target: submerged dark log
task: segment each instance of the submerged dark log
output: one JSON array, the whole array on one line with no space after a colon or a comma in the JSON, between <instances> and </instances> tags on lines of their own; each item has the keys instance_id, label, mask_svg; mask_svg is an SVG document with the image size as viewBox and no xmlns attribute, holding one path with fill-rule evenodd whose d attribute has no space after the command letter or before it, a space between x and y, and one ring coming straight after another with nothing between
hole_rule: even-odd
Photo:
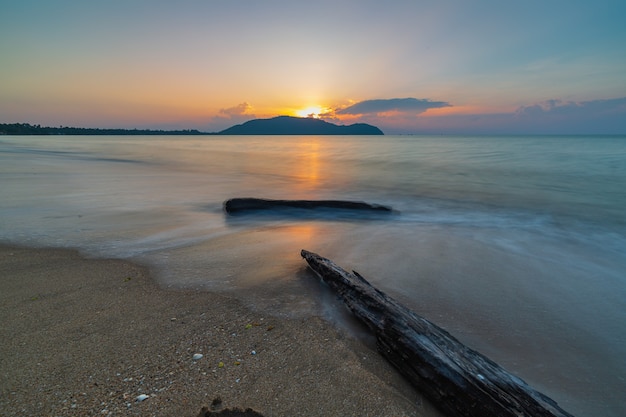
<instances>
[{"instance_id":1,"label":"submerged dark log","mask_svg":"<svg viewBox=\"0 0 626 417\"><path fill-rule=\"evenodd\" d=\"M535 390L522 380L508 372L491 360L461 343L447 332L424 318L416 314L374 287L356 272L349 273L329 260L314 253L302 250L301 255L322 280L338 293L351 311L376 334L378 351L396 367L415 387L426 395L444 412L453 417L516 417L525 416L542 417L573 417L560 408L555 401Z\"/></svg>"},{"instance_id":2,"label":"submerged dark log","mask_svg":"<svg viewBox=\"0 0 626 417\"><path fill-rule=\"evenodd\" d=\"M362 211L393 212L390 207L362 202L338 200L277 200L253 198L233 198L224 202L224 208L227 213L231 214L249 211L284 209L305 209L309 210L316 209L336 209Z\"/></svg>"}]
</instances>

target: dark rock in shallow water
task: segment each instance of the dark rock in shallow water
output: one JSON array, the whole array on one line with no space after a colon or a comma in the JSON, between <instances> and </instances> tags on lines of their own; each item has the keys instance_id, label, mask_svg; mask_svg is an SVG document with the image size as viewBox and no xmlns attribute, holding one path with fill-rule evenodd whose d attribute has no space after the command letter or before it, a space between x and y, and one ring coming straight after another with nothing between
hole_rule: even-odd
<instances>
[{"instance_id":1,"label":"dark rock in shallow water","mask_svg":"<svg viewBox=\"0 0 626 417\"><path fill-rule=\"evenodd\" d=\"M224 210L230 214L237 214L250 211L275 210L278 209L303 209L307 210L322 209L333 209L359 211L363 211L385 213L392 213L392 208L385 206L356 201L334 200L276 200L253 198L235 198L224 201Z\"/></svg>"}]
</instances>

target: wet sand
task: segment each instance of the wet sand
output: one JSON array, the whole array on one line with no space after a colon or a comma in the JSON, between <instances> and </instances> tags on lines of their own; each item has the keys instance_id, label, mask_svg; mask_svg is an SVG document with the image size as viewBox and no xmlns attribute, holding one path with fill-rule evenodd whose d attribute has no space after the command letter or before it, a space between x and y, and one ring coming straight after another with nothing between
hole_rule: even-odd
<instances>
[{"instance_id":1,"label":"wet sand","mask_svg":"<svg viewBox=\"0 0 626 417\"><path fill-rule=\"evenodd\" d=\"M365 342L338 330L321 318L289 318L250 310L235 299L205 291L162 289L155 284L146 268L125 261L85 259L73 251L50 249L31 249L0 246L0 416L44 415L55 416L133 415L150 416L195 416L219 396L222 408L251 408L267 416L438 416L432 406L411 388L401 376ZM142 393L147 399L137 402Z\"/></svg>"}]
</instances>

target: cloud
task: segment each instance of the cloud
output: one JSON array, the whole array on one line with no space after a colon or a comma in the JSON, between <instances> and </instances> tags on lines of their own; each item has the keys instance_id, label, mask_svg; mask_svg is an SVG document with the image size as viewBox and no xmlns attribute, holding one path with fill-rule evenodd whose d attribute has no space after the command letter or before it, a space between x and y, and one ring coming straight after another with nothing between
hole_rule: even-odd
<instances>
[{"instance_id":1,"label":"cloud","mask_svg":"<svg viewBox=\"0 0 626 417\"><path fill-rule=\"evenodd\" d=\"M347 115L374 114L389 112L393 111L397 112L418 114L426 111L432 108L451 107L450 103L438 101L432 101L428 99L404 98L394 98L390 99L375 99L362 101L348 107L336 111L336 114Z\"/></svg>"},{"instance_id":2,"label":"cloud","mask_svg":"<svg viewBox=\"0 0 626 417\"><path fill-rule=\"evenodd\" d=\"M386 133L392 134L407 133L430 134L544 134L589 135L599 134L622 135L626 134L626 97L621 98L581 101L565 101L554 99L523 106L514 111L498 113L464 114L449 114L433 116L426 114L411 118L368 118L373 121Z\"/></svg>"},{"instance_id":3,"label":"cloud","mask_svg":"<svg viewBox=\"0 0 626 417\"><path fill-rule=\"evenodd\" d=\"M368 123L377 126L387 134L592 134L626 134L626 97L621 98L579 101L566 101L554 99L522 106L515 110L498 113L454 114L432 114L425 111L432 108L451 107L449 103L415 98L367 100L327 114L320 115L324 120L339 124ZM234 125L256 118L251 105L245 102L235 106L221 109L216 115L210 118L211 125L208 131L220 131Z\"/></svg>"},{"instance_id":4,"label":"cloud","mask_svg":"<svg viewBox=\"0 0 626 417\"><path fill-rule=\"evenodd\" d=\"M590 133L615 134L626 134L626 97L621 98L585 101L576 102L572 101L550 100L528 106L521 106L514 114L515 121L519 123L517 127L523 131L532 131L550 133L583 134Z\"/></svg>"},{"instance_id":5,"label":"cloud","mask_svg":"<svg viewBox=\"0 0 626 417\"><path fill-rule=\"evenodd\" d=\"M561 116L570 117L574 116L579 117L599 117L619 114L623 115L626 111L626 98L618 98L616 99L599 100L576 102L565 102L554 99L528 106L521 106L515 113L520 117L548 117Z\"/></svg>"},{"instance_id":6,"label":"cloud","mask_svg":"<svg viewBox=\"0 0 626 417\"><path fill-rule=\"evenodd\" d=\"M247 111L252 109L252 106L246 102L237 105L233 107L220 109L219 113L222 117L231 118L235 117L240 116L246 113Z\"/></svg>"},{"instance_id":7,"label":"cloud","mask_svg":"<svg viewBox=\"0 0 626 417\"><path fill-rule=\"evenodd\" d=\"M249 103L244 102L232 107L220 109L217 115L210 117L209 121L209 130L216 131L221 131L233 125L242 123L256 118L255 114L251 113L252 107Z\"/></svg>"}]
</instances>

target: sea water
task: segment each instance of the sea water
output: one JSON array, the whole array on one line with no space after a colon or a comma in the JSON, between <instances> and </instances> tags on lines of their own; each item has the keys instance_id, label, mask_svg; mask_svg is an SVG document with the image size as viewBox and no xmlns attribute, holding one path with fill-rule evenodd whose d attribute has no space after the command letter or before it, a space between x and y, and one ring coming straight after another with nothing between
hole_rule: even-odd
<instances>
[{"instance_id":1,"label":"sea water","mask_svg":"<svg viewBox=\"0 0 626 417\"><path fill-rule=\"evenodd\" d=\"M301 248L317 252L349 270L354 269L384 291L558 401L561 406L577 416L626 416L626 137L558 136L467 136L59 136L25 137L1 136L0 141L0 242L24 245L78 248L88 256L128 258L150 265L157 280L165 287L187 287L227 292L266 314L299 315L323 314L339 323L337 303L314 278L299 255ZM392 215L287 212L229 216L222 209L223 200L235 197L294 199L345 199L388 205L395 209Z\"/></svg>"}]
</instances>

